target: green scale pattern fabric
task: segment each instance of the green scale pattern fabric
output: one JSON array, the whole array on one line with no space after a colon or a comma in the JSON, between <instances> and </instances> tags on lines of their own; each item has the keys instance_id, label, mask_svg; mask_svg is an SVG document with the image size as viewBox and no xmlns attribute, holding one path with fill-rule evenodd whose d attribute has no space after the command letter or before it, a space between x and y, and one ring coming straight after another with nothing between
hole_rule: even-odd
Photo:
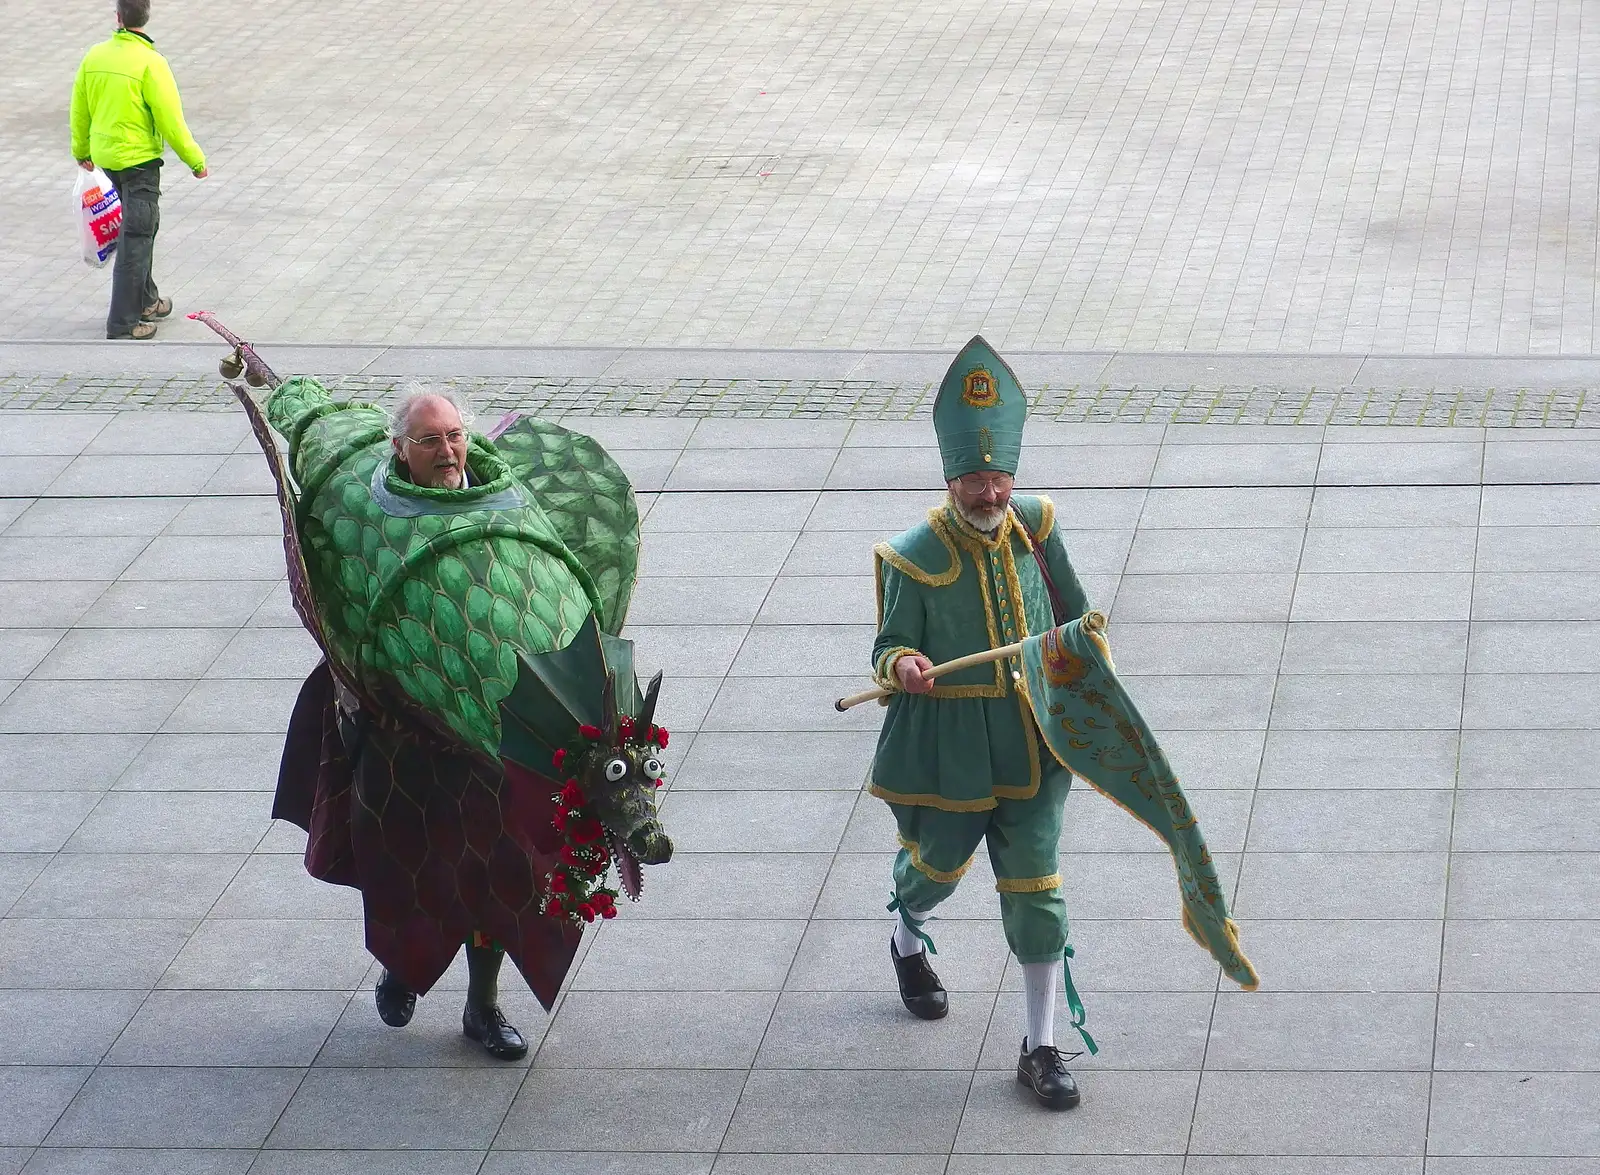
<instances>
[{"instance_id":1,"label":"green scale pattern fabric","mask_svg":"<svg viewBox=\"0 0 1600 1175\"><path fill-rule=\"evenodd\" d=\"M334 660L360 684L382 689L389 681L472 748L497 759L501 740L499 709L518 678L518 657L567 648L591 615L606 616L608 604L558 528L492 443L473 436L468 457L472 485L466 490L430 490L407 483L393 472L384 414L379 408L334 403L316 381L298 376L283 383L268 402L268 420L290 443L290 470L299 488L297 515L308 572ZM610 611L620 617L632 583L631 564L610 575ZM420 512L408 517L387 512L374 493L374 473L383 487ZM512 494L512 508L495 508L485 503L503 502Z\"/></svg>"}]
</instances>

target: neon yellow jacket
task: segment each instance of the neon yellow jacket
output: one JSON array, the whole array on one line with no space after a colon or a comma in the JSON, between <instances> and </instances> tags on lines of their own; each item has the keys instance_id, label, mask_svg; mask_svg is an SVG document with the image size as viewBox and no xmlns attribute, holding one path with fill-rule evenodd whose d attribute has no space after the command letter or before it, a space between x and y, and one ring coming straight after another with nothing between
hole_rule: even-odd
<instances>
[{"instance_id":1,"label":"neon yellow jacket","mask_svg":"<svg viewBox=\"0 0 1600 1175\"><path fill-rule=\"evenodd\" d=\"M178 90L167 61L144 36L120 29L109 39L90 48L77 71L71 105L72 152L76 160L92 159L101 168L119 171L160 157L167 143L192 172L205 167L205 156L192 137L184 119Z\"/></svg>"}]
</instances>

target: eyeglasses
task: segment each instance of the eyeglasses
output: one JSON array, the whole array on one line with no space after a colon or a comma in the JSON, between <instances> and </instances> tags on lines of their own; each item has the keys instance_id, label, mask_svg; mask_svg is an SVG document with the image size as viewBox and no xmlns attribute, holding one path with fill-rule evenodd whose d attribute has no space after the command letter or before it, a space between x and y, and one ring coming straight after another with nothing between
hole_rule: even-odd
<instances>
[{"instance_id":1,"label":"eyeglasses","mask_svg":"<svg viewBox=\"0 0 1600 1175\"><path fill-rule=\"evenodd\" d=\"M975 494L987 491L1003 492L1012 486L1014 478L1010 475L995 473L965 474L957 479L966 492Z\"/></svg>"},{"instance_id":2,"label":"eyeglasses","mask_svg":"<svg viewBox=\"0 0 1600 1175\"><path fill-rule=\"evenodd\" d=\"M464 429L455 429L442 434L431 434L418 438L405 435L404 439L413 444L430 449L436 449L445 443L454 446L464 442L467 435Z\"/></svg>"}]
</instances>

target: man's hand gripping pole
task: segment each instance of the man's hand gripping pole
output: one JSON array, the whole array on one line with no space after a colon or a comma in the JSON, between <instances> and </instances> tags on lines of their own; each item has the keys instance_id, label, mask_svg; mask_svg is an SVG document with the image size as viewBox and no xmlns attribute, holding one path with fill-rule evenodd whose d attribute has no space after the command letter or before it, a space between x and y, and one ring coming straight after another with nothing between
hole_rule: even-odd
<instances>
[{"instance_id":1,"label":"man's hand gripping pole","mask_svg":"<svg viewBox=\"0 0 1600 1175\"><path fill-rule=\"evenodd\" d=\"M923 671L923 676L930 679L952 672L1020 655L1023 647L1020 642L999 648L975 653L948 661ZM879 687L838 699L835 703L836 710L843 712L857 705L887 697L899 691Z\"/></svg>"}]
</instances>

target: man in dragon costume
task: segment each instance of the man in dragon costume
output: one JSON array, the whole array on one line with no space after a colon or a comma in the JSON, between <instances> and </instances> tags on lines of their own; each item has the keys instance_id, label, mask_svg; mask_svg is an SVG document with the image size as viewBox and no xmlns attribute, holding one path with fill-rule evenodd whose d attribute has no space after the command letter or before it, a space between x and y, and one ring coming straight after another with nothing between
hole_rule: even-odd
<instances>
[{"instance_id":1,"label":"man in dragon costume","mask_svg":"<svg viewBox=\"0 0 1600 1175\"><path fill-rule=\"evenodd\" d=\"M881 694L887 706L869 789L891 805L900 835L890 910L898 912L889 948L903 1003L917 1017L937 1020L949 1012L949 997L927 958L934 945L923 924L969 870L977 847L987 841L1006 939L1023 972L1027 1018L1016 1075L1048 1109L1074 1107L1081 1095L1054 1040L1053 1005L1063 985L1075 1026L1089 1052L1096 1052L1067 961L1072 957L1058 856L1064 803L1076 771L1167 839L1178 865L1186 925L1238 982L1253 988L1256 977L1238 948L1208 853L1166 760L1114 676L1103 638L1104 617L1092 612L1066 552L1049 498L1012 494L1026 413L1026 398L1013 372L980 336L958 354L941 383L933 414L949 497L922 523L875 549L879 620L872 667L879 689L838 703L841 708Z\"/></svg>"},{"instance_id":2,"label":"man in dragon costume","mask_svg":"<svg viewBox=\"0 0 1600 1175\"><path fill-rule=\"evenodd\" d=\"M673 849L655 815L666 733L653 723L660 675L640 690L630 642L619 638L635 579L639 521L631 485L594 440L539 419L507 417L490 437L472 434L447 396L414 396L389 420L374 406L336 402L311 378L277 379L248 348L205 315L197 315L237 346L223 373L275 385L263 416L244 388L234 384L278 483L292 600L325 657L300 690L286 740L273 814L307 830L306 867L314 877L362 891L367 946L385 968L374 995L383 1021L401 1027L465 944L470 975L462 1029L498 1059L521 1058L528 1046L498 1008L497 976L507 954L548 1011L567 973L586 922L616 915L610 866L631 898L642 889L640 865L666 862ZM267 428L288 441L287 468Z\"/></svg>"}]
</instances>

